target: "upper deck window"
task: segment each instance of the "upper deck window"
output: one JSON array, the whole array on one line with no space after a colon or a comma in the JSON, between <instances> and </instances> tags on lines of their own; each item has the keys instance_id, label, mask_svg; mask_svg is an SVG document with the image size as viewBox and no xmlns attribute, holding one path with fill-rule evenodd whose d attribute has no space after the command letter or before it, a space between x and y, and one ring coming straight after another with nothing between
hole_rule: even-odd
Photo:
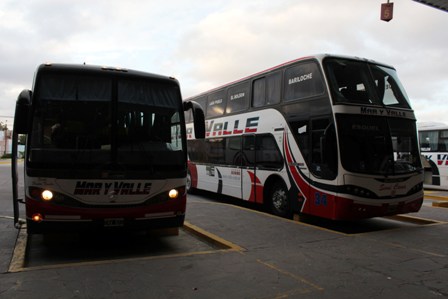
<instances>
[{"instance_id":1,"label":"upper deck window","mask_svg":"<svg viewBox=\"0 0 448 299\"><path fill-rule=\"evenodd\" d=\"M328 58L324 62L325 67L331 88L334 103L351 103L384 106L406 108L410 108L409 102L406 94L400 82L394 69L376 64L345 59Z\"/></svg>"},{"instance_id":2,"label":"upper deck window","mask_svg":"<svg viewBox=\"0 0 448 299\"><path fill-rule=\"evenodd\" d=\"M281 88L281 82L282 76L281 72L275 72L277 73L270 74L265 77L260 78L253 81L253 86L252 103L253 107L262 107L266 105L276 104L276 103L280 102Z\"/></svg>"},{"instance_id":3,"label":"upper deck window","mask_svg":"<svg viewBox=\"0 0 448 299\"><path fill-rule=\"evenodd\" d=\"M226 104L225 91L221 90L216 92L209 95L207 103L207 117L213 117L220 116L224 114L224 110L226 106Z\"/></svg>"},{"instance_id":4,"label":"upper deck window","mask_svg":"<svg viewBox=\"0 0 448 299\"><path fill-rule=\"evenodd\" d=\"M227 97L227 102L226 113L231 113L241 111L247 108L249 103L249 90L250 90L248 81L246 82L229 88L228 90Z\"/></svg>"},{"instance_id":5,"label":"upper deck window","mask_svg":"<svg viewBox=\"0 0 448 299\"><path fill-rule=\"evenodd\" d=\"M285 72L284 89L285 87L285 95L284 97L285 101L289 101L301 99L319 95L321 95L325 92L324 85L322 79L321 73L318 66L316 62L304 62L289 68Z\"/></svg>"}]
</instances>

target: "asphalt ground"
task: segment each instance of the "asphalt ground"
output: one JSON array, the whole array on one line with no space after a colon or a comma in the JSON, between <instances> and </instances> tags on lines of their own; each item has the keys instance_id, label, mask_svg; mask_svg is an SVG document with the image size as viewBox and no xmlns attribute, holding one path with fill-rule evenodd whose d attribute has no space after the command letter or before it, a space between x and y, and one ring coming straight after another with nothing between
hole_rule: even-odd
<instances>
[{"instance_id":1,"label":"asphalt ground","mask_svg":"<svg viewBox=\"0 0 448 299\"><path fill-rule=\"evenodd\" d=\"M272 216L250 206L219 198L207 193L189 196L187 207L187 224L177 235L128 235L114 234L86 236L60 235L46 240L40 236L30 238L13 227L10 189L5 179L0 182L0 239L0 298L298 298L448 298L448 209L432 205L448 199L443 191L425 191L425 203L420 212L391 218L378 218L354 222L335 222L303 216L293 221Z\"/></svg>"}]
</instances>

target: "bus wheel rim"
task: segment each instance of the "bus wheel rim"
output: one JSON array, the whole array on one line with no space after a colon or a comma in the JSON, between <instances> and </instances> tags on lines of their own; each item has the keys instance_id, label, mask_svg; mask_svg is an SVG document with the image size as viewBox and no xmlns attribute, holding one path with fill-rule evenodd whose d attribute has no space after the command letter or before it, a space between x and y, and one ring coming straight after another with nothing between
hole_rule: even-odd
<instances>
[{"instance_id":1,"label":"bus wheel rim","mask_svg":"<svg viewBox=\"0 0 448 299\"><path fill-rule=\"evenodd\" d=\"M191 177L190 173L187 173L186 181L186 185L187 191L191 189Z\"/></svg>"},{"instance_id":2,"label":"bus wheel rim","mask_svg":"<svg viewBox=\"0 0 448 299\"><path fill-rule=\"evenodd\" d=\"M275 209L279 211L283 211L285 209L287 197L286 199L286 193L284 190L280 189L276 190L275 190L272 197L272 202Z\"/></svg>"}]
</instances>

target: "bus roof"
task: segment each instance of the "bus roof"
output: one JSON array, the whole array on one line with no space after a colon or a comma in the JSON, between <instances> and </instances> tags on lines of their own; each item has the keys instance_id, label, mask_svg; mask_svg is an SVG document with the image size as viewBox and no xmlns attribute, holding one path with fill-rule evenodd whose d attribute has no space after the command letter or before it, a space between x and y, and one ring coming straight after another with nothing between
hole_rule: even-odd
<instances>
[{"instance_id":1,"label":"bus roof","mask_svg":"<svg viewBox=\"0 0 448 299\"><path fill-rule=\"evenodd\" d=\"M219 86L193 96L187 98L184 100L189 100L209 93L232 85L237 83L242 82L253 77L259 76L289 65L293 64L300 61L305 60L315 59L321 61L328 57L346 59L362 61L381 65L390 68L394 68L390 65L386 64L370 59L360 57L330 54L316 54L314 55L301 57L275 66L253 74L244 77Z\"/></svg>"},{"instance_id":2,"label":"bus roof","mask_svg":"<svg viewBox=\"0 0 448 299\"><path fill-rule=\"evenodd\" d=\"M418 131L424 131L441 130L446 130L448 129L448 125L445 124L440 122L424 122L420 123L417 123Z\"/></svg>"},{"instance_id":3,"label":"bus roof","mask_svg":"<svg viewBox=\"0 0 448 299\"><path fill-rule=\"evenodd\" d=\"M125 74L129 77L135 77L153 79L153 80L168 81L178 84L178 80L173 77L170 77L156 74L139 71L130 69L107 66L103 66L82 64L74 64L52 63L45 63L38 66L36 73L62 72L73 73L90 73L98 75L108 73L111 75L116 75Z\"/></svg>"}]
</instances>

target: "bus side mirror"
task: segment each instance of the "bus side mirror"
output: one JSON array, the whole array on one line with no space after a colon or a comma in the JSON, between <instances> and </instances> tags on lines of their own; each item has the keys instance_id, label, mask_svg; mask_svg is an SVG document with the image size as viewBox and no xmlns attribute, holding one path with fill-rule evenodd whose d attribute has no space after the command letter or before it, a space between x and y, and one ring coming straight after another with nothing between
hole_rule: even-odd
<instances>
[{"instance_id":1,"label":"bus side mirror","mask_svg":"<svg viewBox=\"0 0 448 299\"><path fill-rule=\"evenodd\" d=\"M29 113L31 105L31 100L32 92L29 90L23 90L19 95L16 104L14 120L14 127L13 129L15 134L27 134L29 129Z\"/></svg>"},{"instance_id":2,"label":"bus side mirror","mask_svg":"<svg viewBox=\"0 0 448 299\"><path fill-rule=\"evenodd\" d=\"M197 102L193 101L185 101L184 103L183 101L184 111L187 111L188 109L192 109L193 116L194 120L194 128L195 138L197 139L201 139L205 138L205 118L203 110L201 106Z\"/></svg>"}]
</instances>

